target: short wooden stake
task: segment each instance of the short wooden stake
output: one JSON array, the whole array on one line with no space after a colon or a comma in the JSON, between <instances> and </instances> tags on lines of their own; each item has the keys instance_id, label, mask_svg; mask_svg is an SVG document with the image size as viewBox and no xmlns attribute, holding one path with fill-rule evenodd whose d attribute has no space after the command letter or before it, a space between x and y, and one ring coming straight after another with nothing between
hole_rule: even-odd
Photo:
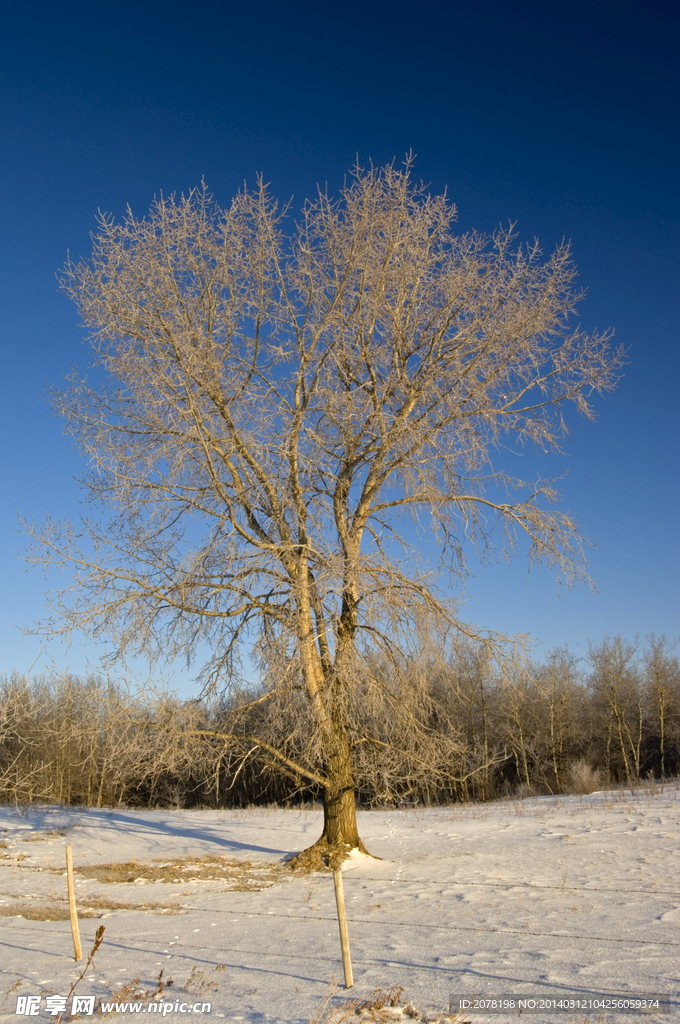
<instances>
[{"instance_id":1,"label":"short wooden stake","mask_svg":"<svg viewBox=\"0 0 680 1024\"><path fill-rule=\"evenodd\" d=\"M335 893L339 926L344 973L345 985L347 989L353 987L353 977L344 900L342 873L339 869L333 871Z\"/></svg>"},{"instance_id":2,"label":"short wooden stake","mask_svg":"<svg viewBox=\"0 0 680 1024\"><path fill-rule=\"evenodd\" d=\"M74 889L71 845L66 845L66 852L67 878L70 917L75 957L76 962L82 961L82 952L79 931Z\"/></svg>"}]
</instances>

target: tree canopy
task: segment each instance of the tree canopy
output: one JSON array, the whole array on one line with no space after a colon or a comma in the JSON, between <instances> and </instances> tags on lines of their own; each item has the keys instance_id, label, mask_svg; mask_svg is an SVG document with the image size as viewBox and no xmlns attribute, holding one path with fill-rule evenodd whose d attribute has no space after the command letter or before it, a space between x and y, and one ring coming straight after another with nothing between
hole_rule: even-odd
<instances>
[{"instance_id":1,"label":"tree canopy","mask_svg":"<svg viewBox=\"0 0 680 1024\"><path fill-rule=\"evenodd\" d=\"M567 402L592 419L591 395L613 388L623 353L611 350L609 333L588 335L572 323L580 292L574 290L575 269L566 244L545 260L538 245L519 246L512 231L455 234L455 207L414 183L408 166L356 171L336 200L323 190L293 218L276 204L262 179L254 191L242 190L225 210L214 204L204 185L186 196L156 199L147 218L101 216L91 259L66 264L60 283L79 308L94 355L95 385L77 374L54 401L92 467L84 482L90 502L104 513L75 526L49 522L36 531L37 557L72 565L75 585L58 595L50 632L78 629L114 641L116 652L172 657L210 649L203 678L223 686L241 640L251 640L263 667L264 702L284 692L304 700L310 728L309 758L294 767L325 789L327 842L359 843L351 811L353 746L387 741L353 734L351 706L376 690L425 735L427 727L414 712L418 700L389 684L383 666L397 661L412 638L438 627L466 630L452 605L442 598L430 567L421 565L407 521L439 543L445 571L463 573L467 540L492 553L499 526L509 547L526 537L530 558L548 563L569 583L587 574L577 527L569 516L550 507L557 496L550 481L513 479L491 459L502 443L559 450Z\"/></svg>"}]
</instances>

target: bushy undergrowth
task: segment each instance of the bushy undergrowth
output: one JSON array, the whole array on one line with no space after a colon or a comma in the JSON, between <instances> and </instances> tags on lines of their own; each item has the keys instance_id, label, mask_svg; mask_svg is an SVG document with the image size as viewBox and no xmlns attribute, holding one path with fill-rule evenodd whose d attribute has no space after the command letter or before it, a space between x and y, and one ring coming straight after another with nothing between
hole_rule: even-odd
<instances>
[{"instance_id":1,"label":"bushy undergrowth","mask_svg":"<svg viewBox=\"0 0 680 1024\"><path fill-rule=\"evenodd\" d=\"M491 799L509 793L590 792L609 782L637 783L642 778L677 775L680 770L680 668L666 641L652 638L641 654L617 637L592 647L583 667L565 650L554 651L543 664L496 664L483 650L465 647L444 664L414 666L414 683L408 697L418 708L418 731L410 737L400 736L387 707L375 702L363 709L359 698L353 708L353 756L358 799L365 806ZM235 693L213 702L180 700L166 693L132 695L124 686L93 677L56 676L27 680L15 675L0 681L0 802L48 802L92 806L226 807L316 799L320 792L247 738L256 735L285 750L292 760L304 760L305 721L290 692L280 702L255 700L257 692ZM369 733L378 743L361 742Z\"/></svg>"}]
</instances>

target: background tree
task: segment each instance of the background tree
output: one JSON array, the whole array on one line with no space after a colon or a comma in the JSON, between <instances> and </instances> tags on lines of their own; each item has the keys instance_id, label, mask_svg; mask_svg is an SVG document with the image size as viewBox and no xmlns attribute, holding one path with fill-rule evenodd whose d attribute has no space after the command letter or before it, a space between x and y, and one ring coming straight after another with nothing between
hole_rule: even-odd
<instances>
[{"instance_id":1,"label":"background tree","mask_svg":"<svg viewBox=\"0 0 680 1024\"><path fill-rule=\"evenodd\" d=\"M146 219L101 217L91 260L66 264L61 287L78 305L94 353L95 383L76 376L55 403L92 468L84 482L90 501L102 514L76 527L49 522L36 532L35 557L73 567L74 585L55 597L56 616L41 627L51 634L78 629L111 641L116 655L193 656L207 645L211 653L202 673L205 684L225 685L241 641L253 641L267 690L257 700L302 703L307 741L294 757L279 747L267 753L324 790L323 849L361 845L354 818L354 756L416 732L425 740L429 723L413 709L423 689L401 685L412 639L463 628L412 545L418 528L438 542L445 572L462 573L467 541L493 554L492 533L510 551L518 534L528 541L530 559L545 561L570 583L584 574L581 544L573 519L549 508L557 496L550 482L514 480L492 465L491 454L502 442L556 450L565 431L563 408L567 401L591 419L590 394L612 388L622 353L610 350L608 336L586 335L570 323L579 295L572 288L575 271L565 244L544 262L538 246L516 246L512 232L454 234L455 210L444 196L431 196L411 181L410 172L357 169L337 201L321 191L289 232L263 181L219 210L203 187L180 200L160 198ZM377 694L393 708L393 733L387 740L358 728L351 711ZM224 742L248 744L266 742L235 727ZM375 670L387 660L392 672Z\"/></svg>"},{"instance_id":2,"label":"background tree","mask_svg":"<svg viewBox=\"0 0 680 1024\"><path fill-rule=\"evenodd\" d=\"M647 638L648 645L644 653L644 686L646 693L649 716L650 731L656 741L653 745L658 774L663 778L667 773L670 763L671 769L677 771L680 730L680 665L677 655L672 654L675 644L671 644L665 636L657 637L653 634Z\"/></svg>"},{"instance_id":3,"label":"background tree","mask_svg":"<svg viewBox=\"0 0 680 1024\"><path fill-rule=\"evenodd\" d=\"M559 648L550 652L545 663L532 666L533 692L537 705L536 710L541 718L543 750L541 779L550 788L562 789L565 782L565 773L569 762L573 760L579 737L583 735L583 728L589 717L583 705L581 683L575 657L565 648Z\"/></svg>"},{"instance_id":4,"label":"background tree","mask_svg":"<svg viewBox=\"0 0 680 1024\"><path fill-rule=\"evenodd\" d=\"M642 681L636 660L637 649L635 645L626 642L620 636L606 637L598 644L589 643L588 660L592 670L589 681L600 716L601 736L606 739L606 767L609 779L623 776L628 784L640 779L640 761L643 729L643 692Z\"/></svg>"},{"instance_id":5,"label":"background tree","mask_svg":"<svg viewBox=\"0 0 680 1024\"><path fill-rule=\"evenodd\" d=\"M495 681L493 677L492 652L489 646L468 641L457 645L452 658L435 673L431 673L432 685L444 695L449 709L449 717L456 722L464 737L466 752L466 772L460 784L459 795L464 800L468 800L471 786L485 800L491 797L492 789L490 771L492 764L500 759L496 746L499 741L497 735L491 735L489 710L495 696Z\"/></svg>"}]
</instances>

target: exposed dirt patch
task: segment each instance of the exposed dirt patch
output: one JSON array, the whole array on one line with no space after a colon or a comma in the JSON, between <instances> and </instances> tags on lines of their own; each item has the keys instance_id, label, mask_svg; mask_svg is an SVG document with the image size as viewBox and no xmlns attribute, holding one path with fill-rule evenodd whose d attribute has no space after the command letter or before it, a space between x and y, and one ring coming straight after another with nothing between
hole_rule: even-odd
<instances>
[{"instance_id":1,"label":"exposed dirt patch","mask_svg":"<svg viewBox=\"0 0 680 1024\"><path fill-rule=\"evenodd\" d=\"M260 864L247 861L238 861L220 857L206 856L174 859L170 861L112 863L77 867L75 875L107 883L130 883L161 882L179 884L214 881L222 883L228 891L255 891L268 888L287 874L286 866L277 864Z\"/></svg>"}]
</instances>

